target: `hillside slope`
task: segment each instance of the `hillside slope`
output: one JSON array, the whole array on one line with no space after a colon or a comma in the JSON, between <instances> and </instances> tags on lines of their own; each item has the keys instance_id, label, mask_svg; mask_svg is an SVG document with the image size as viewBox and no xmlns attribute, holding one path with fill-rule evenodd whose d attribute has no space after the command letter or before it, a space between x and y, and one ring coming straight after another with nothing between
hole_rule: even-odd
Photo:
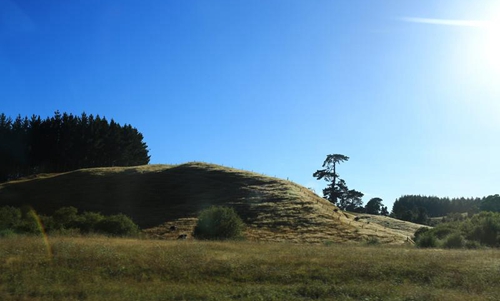
<instances>
[{"instance_id":1,"label":"hillside slope","mask_svg":"<svg viewBox=\"0 0 500 301\"><path fill-rule=\"evenodd\" d=\"M246 171L210 164L194 162L175 166L165 165L151 165L132 167L93 168L58 174L47 174L32 178L0 184L0 205L31 206L39 212L49 214L62 206L74 206L83 211L97 211L107 214L123 213L131 217L143 228L152 228L145 231L152 236L164 238L176 238L179 233L191 233L199 211L211 205L224 205L234 207L248 226L246 235L250 240L271 241L311 242L315 243L329 241L333 242L362 241L373 238L385 243L404 243L413 232L394 230L389 227L362 219L356 220L354 215L340 211L333 205L306 188L292 182ZM178 227L176 231L169 231L171 225Z\"/></svg>"}]
</instances>

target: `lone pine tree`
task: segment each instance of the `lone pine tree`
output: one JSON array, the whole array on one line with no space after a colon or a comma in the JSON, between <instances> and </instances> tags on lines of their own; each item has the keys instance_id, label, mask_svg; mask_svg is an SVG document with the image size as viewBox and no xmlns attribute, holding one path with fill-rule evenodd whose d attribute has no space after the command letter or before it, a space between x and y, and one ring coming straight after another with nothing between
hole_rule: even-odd
<instances>
[{"instance_id":1,"label":"lone pine tree","mask_svg":"<svg viewBox=\"0 0 500 301\"><path fill-rule=\"evenodd\" d=\"M313 175L315 177L319 180L323 179L329 183L323 191L324 198L336 205L343 210L355 211L362 206L362 198L364 194L353 189L349 189L345 181L340 178L336 170L338 164L348 161L349 157L339 154L329 154L326 158L322 166L324 169L317 170Z\"/></svg>"}]
</instances>

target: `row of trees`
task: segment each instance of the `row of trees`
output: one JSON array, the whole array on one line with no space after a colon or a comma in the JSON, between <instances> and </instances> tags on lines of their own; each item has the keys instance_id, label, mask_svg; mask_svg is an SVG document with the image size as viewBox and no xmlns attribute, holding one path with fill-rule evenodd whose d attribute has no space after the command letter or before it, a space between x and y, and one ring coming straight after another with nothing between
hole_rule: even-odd
<instances>
[{"instance_id":1,"label":"row of trees","mask_svg":"<svg viewBox=\"0 0 500 301\"><path fill-rule=\"evenodd\" d=\"M53 116L43 119L39 116L34 115L30 118L18 116L14 119L0 113L0 182L42 172L60 172L91 167L124 166L144 165L149 163L149 157L146 143L143 140L143 135L130 125L120 125L112 119L108 122L105 117L82 114L78 116L56 111Z\"/></svg>"},{"instance_id":2,"label":"row of trees","mask_svg":"<svg viewBox=\"0 0 500 301\"><path fill-rule=\"evenodd\" d=\"M445 216L451 213L468 213L472 214L481 211L492 211L485 208L481 209L482 201L486 198L441 198L433 196L410 195L406 195L397 199L394 204L391 215L395 218L408 221L420 223L425 223L429 217L438 217Z\"/></svg>"}]
</instances>

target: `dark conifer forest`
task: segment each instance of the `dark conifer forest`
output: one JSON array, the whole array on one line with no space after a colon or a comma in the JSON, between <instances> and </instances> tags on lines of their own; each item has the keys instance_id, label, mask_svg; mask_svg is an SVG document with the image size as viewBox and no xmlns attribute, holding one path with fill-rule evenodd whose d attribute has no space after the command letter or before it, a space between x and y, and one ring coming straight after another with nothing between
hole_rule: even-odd
<instances>
[{"instance_id":1,"label":"dark conifer forest","mask_svg":"<svg viewBox=\"0 0 500 301\"><path fill-rule=\"evenodd\" d=\"M425 223L429 217L440 217L452 213L476 213L480 211L481 202L485 198L441 198L433 196L409 195L405 195L396 200L394 203L391 216L398 219L419 223Z\"/></svg>"},{"instance_id":2,"label":"dark conifer forest","mask_svg":"<svg viewBox=\"0 0 500 301\"><path fill-rule=\"evenodd\" d=\"M135 128L127 124L121 125L112 119L109 121L104 117L89 115L83 113L79 116L55 111L54 116L43 119L39 116L34 115L29 118L18 116L14 119L2 113L0 115L0 182L40 173L62 172L91 167L130 166L149 164L150 158L146 144L143 140L143 135Z\"/></svg>"}]
</instances>

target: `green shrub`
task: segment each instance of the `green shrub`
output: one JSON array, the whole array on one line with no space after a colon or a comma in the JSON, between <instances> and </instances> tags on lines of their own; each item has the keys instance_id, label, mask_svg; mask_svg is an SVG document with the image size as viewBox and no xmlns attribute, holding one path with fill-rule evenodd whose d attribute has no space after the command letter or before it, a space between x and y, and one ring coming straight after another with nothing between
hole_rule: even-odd
<instances>
[{"instance_id":1,"label":"green shrub","mask_svg":"<svg viewBox=\"0 0 500 301\"><path fill-rule=\"evenodd\" d=\"M468 249L477 249L481 248L481 247L480 243L476 241L472 241L468 240L467 242L466 240L465 247Z\"/></svg>"},{"instance_id":2,"label":"green shrub","mask_svg":"<svg viewBox=\"0 0 500 301\"><path fill-rule=\"evenodd\" d=\"M77 228L83 233L88 233L95 232L97 228L99 223L105 219L105 218L102 214L94 212L84 212L83 214L79 216L78 220L76 223Z\"/></svg>"},{"instance_id":3,"label":"green shrub","mask_svg":"<svg viewBox=\"0 0 500 301\"><path fill-rule=\"evenodd\" d=\"M455 233L457 231L456 226L457 225L452 225L452 223L447 223L449 224L443 224L439 225L433 229L432 230L432 231L436 238L440 239L444 239L445 238L451 234Z\"/></svg>"},{"instance_id":4,"label":"green shrub","mask_svg":"<svg viewBox=\"0 0 500 301\"><path fill-rule=\"evenodd\" d=\"M35 211L31 208L27 206L24 206L20 208L21 214L21 220L16 226L14 230L21 233L40 234L42 233L43 229L40 228L39 220L40 218Z\"/></svg>"},{"instance_id":5,"label":"green shrub","mask_svg":"<svg viewBox=\"0 0 500 301\"><path fill-rule=\"evenodd\" d=\"M479 241L481 244L489 246L494 247L498 245L498 236L500 233L500 217L498 214L494 214L487 212L480 214L473 217L472 222L474 226L472 230L468 236L469 239Z\"/></svg>"},{"instance_id":6,"label":"green shrub","mask_svg":"<svg viewBox=\"0 0 500 301\"><path fill-rule=\"evenodd\" d=\"M437 240L433 233L430 231L427 232L419 236L416 242L417 247L424 248L433 248L437 247Z\"/></svg>"},{"instance_id":7,"label":"green shrub","mask_svg":"<svg viewBox=\"0 0 500 301\"><path fill-rule=\"evenodd\" d=\"M443 243L443 247L446 248L454 249L463 248L465 245L465 241L463 237L460 233L456 232L451 234L446 237Z\"/></svg>"},{"instance_id":8,"label":"green shrub","mask_svg":"<svg viewBox=\"0 0 500 301\"><path fill-rule=\"evenodd\" d=\"M335 243L336 242L329 240L325 240L327 241L323 241L323 245L328 247L334 245Z\"/></svg>"},{"instance_id":9,"label":"green shrub","mask_svg":"<svg viewBox=\"0 0 500 301\"><path fill-rule=\"evenodd\" d=\"M430 228L426 227L420 227L414 234L413 240L416 241L420 238L419 237L430 230Z\"/></svg>"},{"instance_id":10,"label":"green shrub","mask_svg":"<svg viewBox=\"0 0 500 301\"><path fill-rule=\"evenodd\" d=\"M244 229L244 223L233 208L213 206L200 212L197 224L194 230L193 236L199 239L219 240L236 239L241 237Z\"/></svg>"},{"instance_id":11,"label":"green shrub","mask_svg":"<svg viewBox=\"0 0 500 301\"><path fill-rule=\"evenodd\" d=\"M20 223L21 219L21 213L20 209L8 206L5 206L0 208L0 230L7 229L12 229L14 228Z\"/></svg>"},{"instance_id":12,"label":"green shrub","mask_svg":"<svg viewBox=\"0 0 500 301\"><path fill-rule=\"evenodd\" d=\"M41 218L42 226L43 224L45 230L50 233L55 231L59 231L61 228L57 226L52 217L53 216L43 216L42 220Z\"/></svg>"},{"instance_id":13,"label":"green shrub","mask_svg":"<svg viewBox=\"0 0 500 301\"><path fill-rule=\"evenodd\" d=\"M139 228L130 218L123 214L111 215L113 216L106 217L96 223L95 228L96 232L100 232L102 233L109 234L117 236L129 236L138 234Z\"/></svg>"},{"instance_id":14,"label":"green shrub","mask_svg":"<svg viewBox=\"0 0 500 301\"><path fill-rule=\"evenodd\" d=\"M6 228L2 229L0 229L0 238L7 237L12 237L16 236L16 234L14 230Z\"/></svg>"},{"instance_id":15,"label":"green shrub","mask_svg":"<svg viewBox=\"0 0 500 301\"><path fill-rule=\"evenodd\" d=\"M52 216L53 225L54 229L64 229L75 228L78 220L78 212L77 208L70 206L68 207L63 207L54 212Z\"/></svg>"},{"instance_id":16,"label":"green shrub","mask_svg":"<svg viewBox=\"0 0 500 301\"><path fill-rule=\"evenodd\" d=\"M63 207L55 211L52 216L38 215L30 206L24 206L20 208L7 207L0 207L0 231L3 231L0 236L8 236L10 232L19 233L40 234L44 231L54 234L73 235L82 233L86 234L94 232L119 236L124 236L135 235L139 233L139 227L128 217L122 214L106 217L99 213L91 212L85 212L79 215L77 209L73 207Z\"/></svg>"},{"instance_id":17,"label":"green shrub","mask_svg":"<svg viewBox=\"0 0 500 301\"><path fill-rule=\"evenodd\" d=\"M453 221L442 223L431 229L420 229L415 232L415 240L417 243L421 240L420 244L424 247L428 245L432 246L438 241L443 241L442 246L446 248L477 248L482 246L495 247L500 247L500 213L494 212L481 212L470 217L460 216L461 220L458 217ZM433 240L430 236L434 237L435 243Z\"/></svg>"},{"instance_id":18,"label":"green shrub","mask_svg":"<svg viewBox=\"0 0 500 301\"><path fill-rule=\"evenodd\" d=\"M368 245L379 245L380 243L379 239L376 237L371 237L365 242L367 246Z\"/></svg>"}]
</instances>

